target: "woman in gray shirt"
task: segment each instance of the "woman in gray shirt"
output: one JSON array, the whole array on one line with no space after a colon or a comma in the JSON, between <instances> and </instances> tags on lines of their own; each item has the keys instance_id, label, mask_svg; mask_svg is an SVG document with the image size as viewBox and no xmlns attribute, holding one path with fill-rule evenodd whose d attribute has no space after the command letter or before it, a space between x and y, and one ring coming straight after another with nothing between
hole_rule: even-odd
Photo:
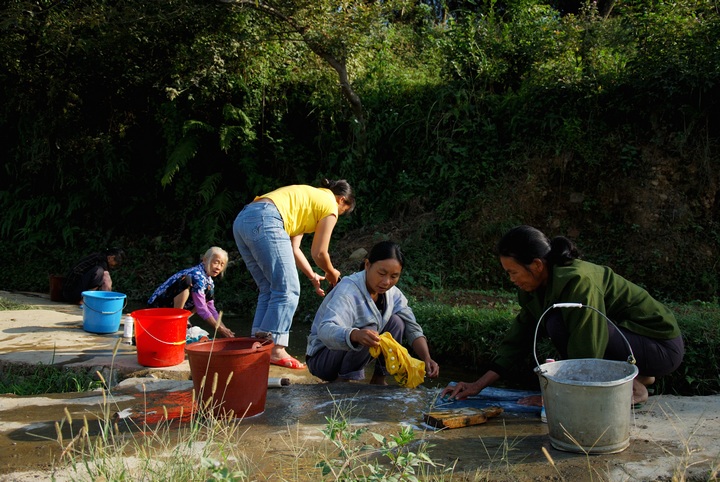
<instances>
[{"instance_id":1,"label":"woman in gray shirt","mask_svg":"<svg viewBox=\"0 0 720 482\"><path fill-rule=\"evenodd\" d=\"M399 279L404 263L404 257L398 245L388 240L375 244L363 265L365 269L344 278L328 293L315 316L309 337L306 351L308 368L313 375L326 381L365 380L365 368L372 359L368 348L379 346L381 333L388 332L400 343L404 339L413 349L418 358L425 362L426 376L433 378L438 376L439 366L431 357L425 336L402 292L395 286ZM384 385L387 373L383 362L379 359L370 383Z\"/></svg>"}]
</instances>

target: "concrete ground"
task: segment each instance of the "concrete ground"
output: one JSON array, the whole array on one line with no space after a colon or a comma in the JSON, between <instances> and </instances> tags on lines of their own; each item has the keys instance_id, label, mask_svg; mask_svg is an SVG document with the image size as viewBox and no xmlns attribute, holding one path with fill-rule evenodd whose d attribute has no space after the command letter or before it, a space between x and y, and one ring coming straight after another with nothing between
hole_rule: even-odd
<instances>
[{"instance_id":1,"label":"concrete ground","mask_svg":"<svg viewBox=\"0 0 720 482\"><path fill-rule=\"evenodd\" d=\"M278 461L306 457L308 468L303 476L294 475L294 480L319 480L310 451L297 452L297 446L311 445L323 440L320 432L339 405L350 411L351 421L376 433L393 434L403 425L414 427L419 438L432 444L429 454L435 462L455 467L452 472L457 480L716 480L720 464L720 396L700 397L656 396L633 414L629 447L621 453L589 456L556 450L549 444L547 424L542 424L536 415L505 413L481 425L442 431L430 431L422 423L422 414L430 409L440 388L428 382L411 391L394 385L380 387L354 383L324 384L304 370L293 370L270 366L269 377L290 379L290 386L268 389L264 413L243 420L242 450L254 468L253 480L277 479ZM187 404L193 387L187 360L175 367L149 368L137 364L136 347L117 343L122 332L102 336L84 332L82 310L75 306L52 302L44 295L0 292L0 297L34 306L34 310L0 311L0 365L39 363L89 368L118 383L111 391L24 397L0 394L0 481L48 480L61 450L54 426L71 413L74 419L98 417L109 402L114 414L147 421L164 408L173 415L179 405ZM72 479L61 471L53 473L56 480Z\"/></svg>"}]
</instances>

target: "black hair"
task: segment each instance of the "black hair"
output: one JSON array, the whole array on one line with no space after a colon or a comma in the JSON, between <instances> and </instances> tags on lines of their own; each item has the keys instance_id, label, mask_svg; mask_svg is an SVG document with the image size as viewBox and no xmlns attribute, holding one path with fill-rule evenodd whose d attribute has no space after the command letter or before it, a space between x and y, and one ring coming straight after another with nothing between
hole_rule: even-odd
<instances>
[{"instance_id":1,"label":"black hair","mask_svg":"<svg viewBox=\"0 0 720 482\"><path fill-rule=\"evenodd\" d=\"M126 255L123 249L117 247L113 247L105 250L105 256L114 256L118 267L122 264L125 260Z\"/></svg>"},{"instance_id":2,"label":"black hair","mask_svg":"<svg viewBox=\"0 0 720 482\"><path fill-rule=\"evenodd\" d=\"M539 230L533 227L525 225L521 225L513 228L502 237L497 246L497 252L499 256L511 257L524 266L529 266L535 258L544 259L550 266L558 265L563 266L580 257L580 253L574 243L566 237L560 236L555 237L551 240Z\"/></svg>"},{"instance_id":3,"label":"black hair","mask_svg":"<svg viewBox=\"0 0 720 482\"><path fill-rule=\"evenodd\" d=\"M345 197L345 202L350 206L346 214L351 213L355 207L355 197L352 189L349 183L345 180L333 180L323 179L321 182L321 187L328 189L333 192L334 195Z\"/></svg>"},{"instance_id":4,"label":"black hair","mask_svg":"<svg viewBox=\"0 0 720 482\"><path fill-rule=\"evenodd\" d=\"M381 261L389 259L396 259L403 268L404 266L404 255L400 247L397 243L390 241L382 241L375 244L372 248L366 259L371 264L377 261ZM365 260L364 259L360 266L360 270L363 270L365 265Z\"/></svg>"}]
</instances>

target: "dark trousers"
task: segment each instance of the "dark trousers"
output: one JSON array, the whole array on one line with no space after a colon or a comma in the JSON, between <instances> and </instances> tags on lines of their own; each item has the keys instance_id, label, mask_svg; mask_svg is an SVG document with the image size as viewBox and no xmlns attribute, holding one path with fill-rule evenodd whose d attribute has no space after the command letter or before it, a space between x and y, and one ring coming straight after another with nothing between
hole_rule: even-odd
<instances>
[{"instance_id":1,"label":"dark trousers","mask_svg":"<svg viewBox=\"0 0 720 482\"><path fill-rule=\"evenodd\" d=\"M331 350L325 347L307 359L307 365L311 374L325 381L333 381L339 378L349 380L365 380L365 368L373 358L369 352L369 348L364 346L358 351ZM394 339L400 342L403 338L405 324L399 316L392 314L382 333L387 332L391 333ZM375 364L374 375L387 375L384 358L380 355Z\"/></svg>"},{"instance_id":2,"label":"dark trousers","mask_svg":"<svg viewBox=\"0 0 720 482\"><path fill-rule=\"evenodd\" d=\"M681 336L668 340L655 339L634 333L622 327L617 327L613 324L606 321L608 326L609 340L603 358L609 360L626 361L631 353L622 335L626 338L632 349L640 375L658 377L666 375L676 370L682 362L684 354L684 344ZM558 308L550 311L546 317L546 329L554 345L563 359L567 359L569 334L561 313Z\"/></svg>"},{"instance_id":3,"label":"dark trousers","mask_svg":"<svg viewBox=\"0 0 720 482\"><path fill-rule=\"evenodd\" d=\"M77 303L83 299L82 292L87 291L94 290L98 288L102 285L103 277L105 271L102 266L97 266L85 272L82 276L72 278L70 277L67 278L63 287L63 299L68 302Z\"/></svg>"}]
</instances>

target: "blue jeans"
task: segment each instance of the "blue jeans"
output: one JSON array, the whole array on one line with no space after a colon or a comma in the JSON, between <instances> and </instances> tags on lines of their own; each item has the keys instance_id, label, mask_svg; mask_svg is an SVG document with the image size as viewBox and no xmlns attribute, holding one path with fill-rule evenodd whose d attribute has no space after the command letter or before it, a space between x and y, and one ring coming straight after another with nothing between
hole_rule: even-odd
<instances>
[{"instance_id":1,"label":"blue jeans","mask_svg":"<svg viewBox=\"0 0 720 482\"><path fill-rule=\"evenodd\" d=\"M365 380L365 368L372 360L368 347L363 347L358 351L331 350L324 346L317 353L307 359L307 365L311 374L325 381L333 381L339 378L346 380ZM392 315L381 333L390 332L395 340L401 342L404 334L405 324L398 315ZM382 353L375 363L374 375L387 375L388 373Z\"/></svg>"},{"instance_id":2,"label":"blue jeans","mask_svg":"<svg viewBox=\"0 0 720 482\"><path fill-rule=\"evenodd\" d=\"M258 331L271 333L276 345L288 347L290 327L299 302L300 284L289 235L285 232L283 220L274 203L254 202L245 206L235 219L233 226L233 232L239 252L248 270L251 274L259 290L258 300L251 331L252 336Z\"/></svg>"}]
</instances>

